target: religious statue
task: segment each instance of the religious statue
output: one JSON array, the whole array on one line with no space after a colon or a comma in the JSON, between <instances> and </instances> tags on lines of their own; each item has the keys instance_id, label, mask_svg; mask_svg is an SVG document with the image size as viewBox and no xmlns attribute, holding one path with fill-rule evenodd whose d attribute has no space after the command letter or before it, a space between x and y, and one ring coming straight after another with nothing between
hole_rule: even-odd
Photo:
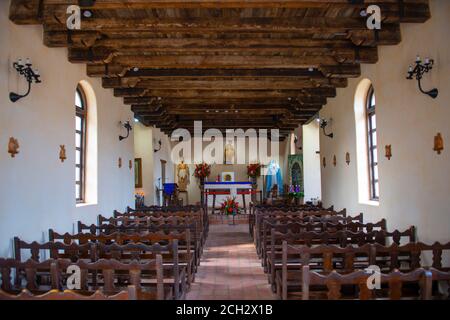
<instances>
[{"instance_id":1,"label":"religious statue","mask_svg":"<svg viewBox=\"0 0 450 320\"><path fill-rule=\"evenodd\" d=\"M235 150L231 140L229 140L227 144L225 146L225 164L234 164Z\"/></svg>"},{"instance_id":2,"label":"religious statue","mask_svg":"<svg viewBox=\"0 0 450 320\"><path fill-rule=\"evenodd\" d=\"M187 164L185 164L183 159L182 159L180 164L177 165L178 188L179 190L180 191L186 191L187 187L187 186L189 183L189 168Z\"/></svg>"},{"instance_id":3,"label":"religious statue","mask_svg":"<svg viewBox=\"0 0 450 320\"><path fill-rule=\"evenodd\" d=\"M273 190L272 190L275 185L277 186L275 190L277 190L277 193L281 195L283 191L283 180L281 172L281 169L279 165L276 161L272 160L271 160L268 165L267 169L266 180L266 194L270 194Z\"/></svg>"}]
</instances>

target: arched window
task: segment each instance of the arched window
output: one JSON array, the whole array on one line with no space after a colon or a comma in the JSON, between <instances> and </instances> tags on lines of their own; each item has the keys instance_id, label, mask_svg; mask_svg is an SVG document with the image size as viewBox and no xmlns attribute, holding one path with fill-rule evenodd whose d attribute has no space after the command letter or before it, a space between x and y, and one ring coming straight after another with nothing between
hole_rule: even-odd
<instances>
[{"instance_id":1,"label":"arched window","mask_svg":"<svg viewBox=\"0 0 450 320\"><path fill-rule=\"evenodd\" d=\"M375 110L376 104L375 95L374 91L373 86L370 86L367 96L366 101L366 110L367 132L368 160L369 170L370 192L370 196L371 200L379 200L379 182L378 169L377 146L377 136L376 115Z\"/></svg>"},{"instance_id":2,"label":"arched window","mask_svg":"<svg viewBox=\"0 0 450 320\"><path fill-rule=\"evenodd\" d=\"M86 172L86 147L87 123L88 107L85 94L81 86L78 86L75 93L75 149L76 154L75 161L75 194L77 203L85 202L85 192L86 186L85 182Z\"/></svg>"},{"instance_id":3,"label":"arched window","mask_svg":"<svg viewBox=\"0 0 450 320\"><path fill-rule=\"evenodd\" d=\"M377 132L376 113L376 104L374 87L369 79L363 79L358 85L355 94L355 103L354 107L355 115L356 141L356 152L358 183L358 196L360 204L365 204L378 206L380 194L378 166Z\"/></svg>"}]
</instances>

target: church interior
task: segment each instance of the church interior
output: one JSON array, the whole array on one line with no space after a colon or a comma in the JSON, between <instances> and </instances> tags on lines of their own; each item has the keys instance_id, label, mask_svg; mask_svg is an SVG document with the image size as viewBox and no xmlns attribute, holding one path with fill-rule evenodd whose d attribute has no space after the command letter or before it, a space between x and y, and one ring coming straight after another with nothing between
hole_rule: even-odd
<instances>
[{"instance_id":1,"label":"church interior","mask_svg":"<svg viewBox=\"0 0 450 320\"><path fill-rule=\"evenodd\" d=\"M1 0L0 13L0 300L450 300L450 157L447 144L450 139L450 41L450 1L444 0L269 0L204 0Z\"/></svg>"}]
</instances>

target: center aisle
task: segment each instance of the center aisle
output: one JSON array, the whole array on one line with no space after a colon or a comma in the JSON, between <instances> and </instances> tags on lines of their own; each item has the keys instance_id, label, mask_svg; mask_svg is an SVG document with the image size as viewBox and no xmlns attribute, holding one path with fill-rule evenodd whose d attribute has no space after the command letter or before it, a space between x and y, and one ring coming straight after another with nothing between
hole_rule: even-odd
<instances>
[{"instance_id":1,"label":"center aisle","mask_svg":"<svg viewBox=\"0 0 450 320\"><path fill-rule=\"evenodd\" d=\"M210 225L209 233L198 271L195 277L195 281L187 295L186 300L248 300L252 299L264 300L275 299L275 295L272 292L268 283L267 276L263 271L260 261L257 256L255 247L251 238L248 233L248 224L229 225L225 224L218 224L216 225Z\"/></svg>"}]
</instances>

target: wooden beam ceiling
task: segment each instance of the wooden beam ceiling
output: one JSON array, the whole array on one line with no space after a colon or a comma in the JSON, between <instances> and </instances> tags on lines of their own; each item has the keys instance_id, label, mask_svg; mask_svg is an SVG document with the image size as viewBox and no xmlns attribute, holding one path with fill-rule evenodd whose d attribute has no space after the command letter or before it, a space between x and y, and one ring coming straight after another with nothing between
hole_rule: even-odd
<instances>
[{"instance_id":1,"label":"wooden beam ceiling","mask_svg":"<svg viewBox=\"0 0 450 320\"><path fill-rule=\"evenodd\" d=\"M428 0L372 0L360 1L338 0L224 0L220 1L198 0L96 0L94 6L83 8L91 10L92 18L82 18L81 30L67 30L67 6L79 3L74 0L11 0L10 19L17 24L43 24L44 42L48 47L67 47L69 62L86 64L88 76L102 78L103 87L112 89L116 97L122 97L142 123L158 127L167 134L181 126L193 132L193 120L203 120L203 130L213 127L223 130L230 128L279 128L281 137L287 136L290 131L318 112L328 99L336 96L336 88L346 87L348 78L360 77L362 63L376 63L378 59L378 45L397 45L401 40L400 23L421 23L430 18ZM372 3L382 8L382 30L369 30L360 12Z\"/></svg>"}]
</instances>

